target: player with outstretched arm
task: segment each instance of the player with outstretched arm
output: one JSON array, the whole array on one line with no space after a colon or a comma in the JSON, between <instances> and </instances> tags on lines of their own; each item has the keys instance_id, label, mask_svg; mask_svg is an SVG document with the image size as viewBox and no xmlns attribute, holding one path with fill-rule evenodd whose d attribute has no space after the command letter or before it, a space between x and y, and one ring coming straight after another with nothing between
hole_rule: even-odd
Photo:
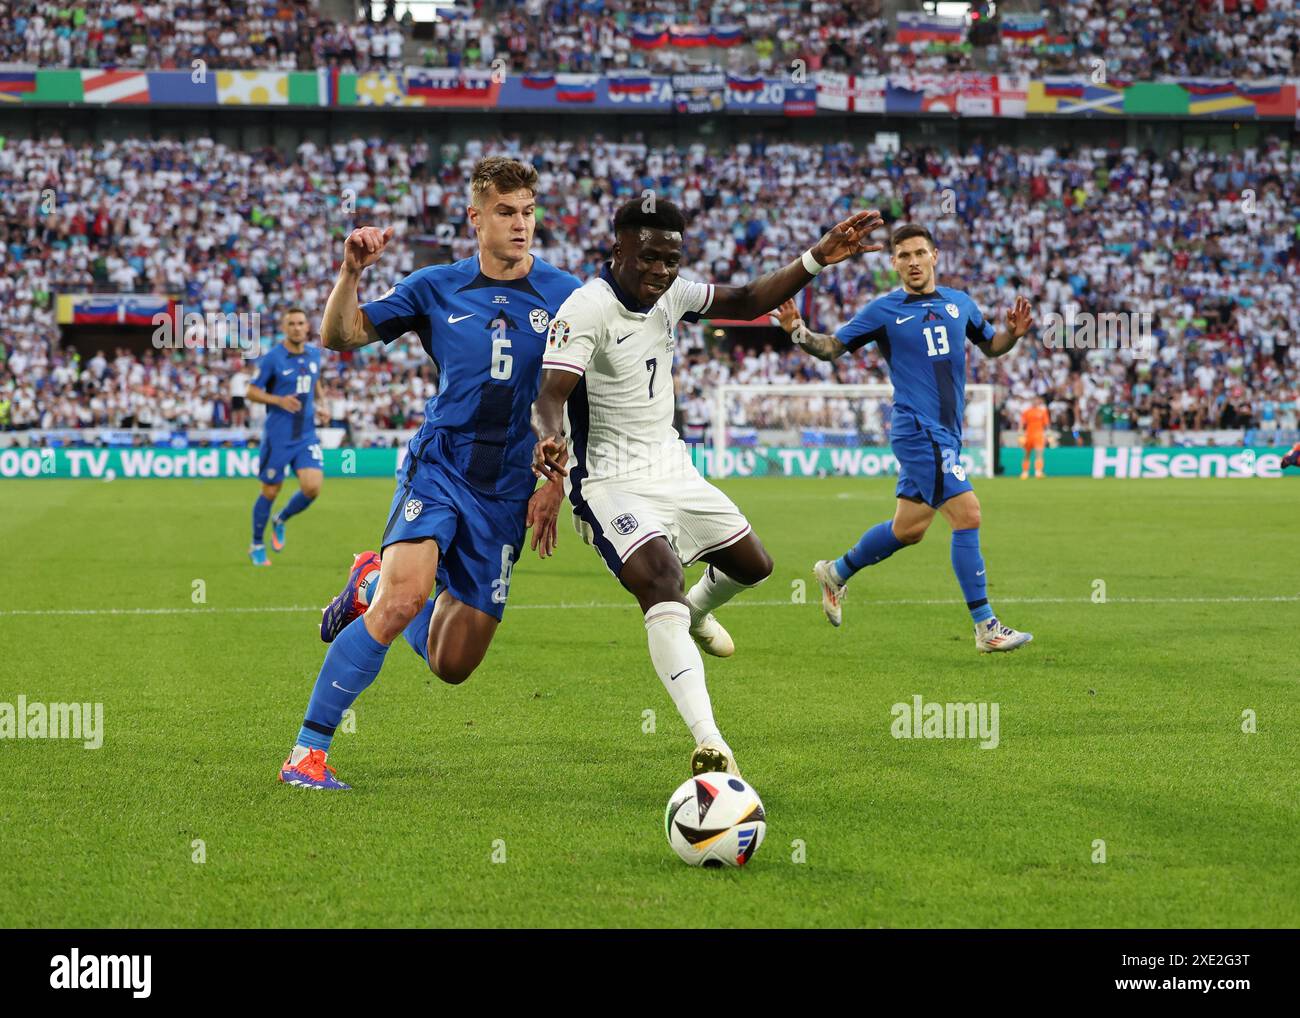
<instances>
[{"instance_id":1,"label":"player with outstretched arm","mask_svg":"<svg viewBox=\"0 0 1300 1018\"><path fill-rule=\"evenodd\" d=\"M894 390L890 443L899 467L894 517L871 528L840 559L818 561L813 569L821 587L824 612L833 626L841 625L844 586L858 572L921 540L938 511L952 527L951 563L975 627L976 646L980 652L1009 651L1031 641L1032 635L1005 626L997 619L987 599L985 567L979 544L980 506L961 461L966 369L965 344L968 339L990 358L1007 354L1032 325L1032 308L1022 296L1006 311L1004 328L996 331L966 292L936 285L937 250L929 230L916 223L895 228L891 238L892 262L902 281L902 287L875 299L832 335L808 331L791 301L778 309L778 321L796 344L818 359L830 360L874 342L888 366Z\"/></svg>"},{"instance_id":2,"label":"player with outstretched arm","mask_svg":"<svg viewBox=\"0 0 1300 1018\"><path fill-rule=\"evenodd\" d=\"M544 558L552 551L563 488L557 481L535 489L529 411L537 393L546 334L551 317L580 281L530 253L535 227L537 172L532 166L504 157L487 157L473 168L468 216L477 233L478 254L454 263L424 267L398 282L379 298L358 306L357 292L362 271L380 258L393 230L364 227L349 234L338 279L328 301L320 335L330 349L349 350L414 332L439 369L439 392L427 402L423 424L409 443L381 543L382 557L371 550L356 557L344 588L322 614L321 637L329 646L293 749L280 770L281 782L318 789L345 789L325 759L342 714L376 678L390 645L401 635L439 678L454 685L464 681L483 660L504 612L512 574L528 526L534 527L532 546Z\"/></svg>"},{"instance_id":3,"label":"player with outstretched arm","mask_svg":"<svg viewBox=\"0 0 1300 1018\"><path fill-rule=\"evenodd\" d=\"M551 480L564 476L578 530L637 602L643 612L651 662L695 740L690 770L738 772L733 754L714 721L700 649L715 656L730 656L735 645L711 612L772 573L772 560L736 505L700 475L672 425L675 401L672 372L677 322L708 316L747 320L764 313L803 288L823 267L884 246L867 238L883 224L877 211L863 211L841 222L798 259L741 287L706 284L679 277L686 218L673 204L661 200L648 208L636 198L616 211L611 262L564 302L551 326L543 366L541 390L533 409L534 471ZM709 565L700 580L685 593L683 567L701 559Z\"/></svg>"}]
</instances>

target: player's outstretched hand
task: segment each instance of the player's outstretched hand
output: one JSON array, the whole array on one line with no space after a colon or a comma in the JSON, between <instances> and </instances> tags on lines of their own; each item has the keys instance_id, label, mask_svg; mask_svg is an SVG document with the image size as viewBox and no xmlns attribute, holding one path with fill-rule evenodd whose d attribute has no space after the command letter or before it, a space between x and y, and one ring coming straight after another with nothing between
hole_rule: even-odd
<instances>
[{"instance_id":1,"label":"player's outstretched hand","mask_svg":"<svg viewBox=\"0 0 1300 1018\"><path fill-rule=\"evenodd\" d=\"M769 316L787 333L791 333L794 329L796 324L801 318L796 305L793 299L787 299Z\"/></svg>"},{"instance_id":2,"label":"player's outstretched hand","mask_svg":"<svg viewBox=\"0 0 1300 1018\"><path fill-rule=\"evenodd\" d=\"M812 250L814 258L824 265L833 265L860 254L883 250L884 243L870 241L869 235L885 225L879 210L864 210L840 222L821 238Z\"/></svg>"},{"instance_id":3,"label":"player's outstretched hand","mask_svg":"<svg viewBox=\"0 0 1300 1018\"><path fill-rule=\"evenodd\" d=\"M533 471L536 476L557 482L568 473L564 466L568 457L566 440L563 436L555 435L538 441L535 446L533 458Z\"/></svg>"},{"instance_id":4,"label":"player's outstretched hand","mask_svg":"<svg viewBox=\"0 0 1300 1018\"><path fill-rule=\"evenodd\" d=\"M1007 310L1005 320L1006 326L1011 336L1018 339L1027 333L1032 326L1033 313L1032 306L1026 298L1018 296L1015 301L1013 307Z\"/></svg>"},{"instance_id":5,"label":"player's outstretched hand","mask_svg":"<svg viewBox=\"0 0 1300 1018\"><path fill-rule=\"evenodd\" d=\"M558 482L548 482L536 491L530 498L528 505L526 526L532 529L531 548L537 552L540 558L544 559L553 553L558 541L558 519L560 508L564 495L563 485Z\"/></svg>"},{"instance_id":6,"label":"player's outstretched hand","mask_svg":"<svg viewBox=\"0 0 1300 1018\"><path fill-rule=\"evenodd\" d=\"M381 231L378 227L362 227L352 231L346 239L344 257L346 267L358 272L377 261L394 233L393 227L389 227Z\"/></svg>"}]
</instances>

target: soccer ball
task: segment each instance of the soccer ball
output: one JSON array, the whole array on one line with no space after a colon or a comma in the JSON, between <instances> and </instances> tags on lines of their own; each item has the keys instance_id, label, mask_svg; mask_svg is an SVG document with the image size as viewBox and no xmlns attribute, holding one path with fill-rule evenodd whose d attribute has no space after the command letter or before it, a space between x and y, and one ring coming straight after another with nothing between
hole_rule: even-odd
<instances>
[{"instance_id":1,"label":"soccer ball","mask_svg":"<svg viewBox=\"0 0 1300 1018\"><path fill-rule=\"evenodd\" d=\"M377 589L380 577L380 568L378 562L373 565L363 569L357 583L356 598L360 603L368 606L371 602Z\"/></svg>"},{"instance_id":2,"label":"soccer ball","mask_svg":"<svg viewBox=\"0 0 1300 1018\"><path fill-rule=\"evenodd\" d=\"M743 866L750 860L762 842L766 829L765 811L757 792L742 779L720 772L711 772L693 777L677 788L670 798L665 813L665 833L672 848L682 860L691 865L708 867Z\"/></svg>"}]
</instances>

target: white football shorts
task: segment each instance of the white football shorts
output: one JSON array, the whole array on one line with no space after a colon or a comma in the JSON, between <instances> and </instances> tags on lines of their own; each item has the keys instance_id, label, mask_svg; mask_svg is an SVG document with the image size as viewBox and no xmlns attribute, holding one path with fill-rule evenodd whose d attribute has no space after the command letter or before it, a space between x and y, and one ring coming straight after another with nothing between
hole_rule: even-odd
<instances>
[{"instance_id":1,"label":"white football shorts","mask_svg":"<svg viewBox=\"0 0 1300 1018\"><path fill-rule=\"evenodd\" d=\"M731 500L696 471L682 476L639 479L612 479L583 483L580 494L581 502L574 509L574 524L584 541L597 549L608 568L617 576L627 559L648 541L661 536L667 540L683 565L689 565L708 554L738 542L752 529L748 521Z\"/></svg>"}]
</instances>

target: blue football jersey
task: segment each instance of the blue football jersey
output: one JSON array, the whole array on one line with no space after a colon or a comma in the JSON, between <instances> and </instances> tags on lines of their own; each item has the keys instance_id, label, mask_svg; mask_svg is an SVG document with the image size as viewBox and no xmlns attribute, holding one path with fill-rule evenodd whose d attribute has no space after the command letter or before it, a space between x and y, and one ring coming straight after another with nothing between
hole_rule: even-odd
<instances>
[{"instance_id":1,"label":"blue football jersey","mask_svg":"<svg viewBox=\"0 0 1300 1018\"><path fill-rule=\"evenodd\" d=\"M480 272L478 255L454 263L425 267L407 276L378 299L360 306L385 343L413 330L440 371L438 392L426 403L424 423L408 445L411 456L449 465L477 491L500 498L526 499L536 487L530 463L535 440L530 427L530 411L539 389L542 358L551 317L581 281L535 256L528 276L511 280L492 279Z\"/></svg>"},{"instance_id":2,"label":"blue football jersey","mask_svg":"<svg viewBox=\"0 0 1300 1018\"><path fill-rule=\"evenodd\" d=\"M938 286L929 294L910 294L900 288L876 298L834 334L851 352L874 342L887 364L894 390L894 406L911 412L923 422L949 430L960 440L963 430L966 369L965 340L978 343L991 340L997 331L985 320L973 300L963 291Z\"/></svg>"},{"instance_id":3,"label":"blue football jersey","mask_svg":"<svg viewBox=\"0 0 1300 1018\"><path fill-rule=\"evenodd\" d=\"M322 349L308 344L300 354L293 354L281 342L259 360L257 373L252 383L270 394L278 396L293 395L301 402L301 408L296 414L268 404L264 430L265 438L279 445L302 441L315 442L314 398L322 359Z\"/></svg>"}]
</instances>

